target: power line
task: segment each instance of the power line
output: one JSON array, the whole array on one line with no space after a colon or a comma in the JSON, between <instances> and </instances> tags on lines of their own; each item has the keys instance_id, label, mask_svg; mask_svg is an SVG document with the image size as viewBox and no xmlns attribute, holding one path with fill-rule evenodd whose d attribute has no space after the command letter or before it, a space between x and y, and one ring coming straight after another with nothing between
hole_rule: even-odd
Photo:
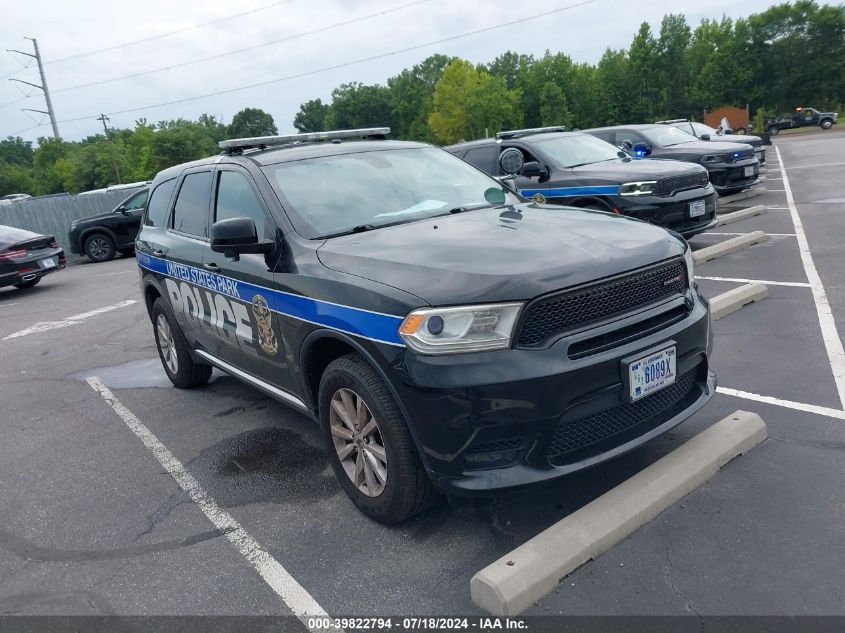
<instances>
[{"instance_id":1,"label":"power line","mask_svg":"<svg viewBox=\"0 0 845 633\"><path fill-rule=\"evenodd\" d=\"M124 114L189 102L263 86L322 73L400 54L461 39L482 33L488 32L592 4L600 0L582 0L581 2L557 8L536 14L425 43L338 64L265 81L194 96L159 103L113 111L107 113L113 115ZM63 123L67 123L96 118L94 114L59 121Z\"/></svg>"},{"instance_id":2,"label":"power line","mask_svg":"<svg viewBox=\"0 0 845 633\"><path fill-rule=\"evenodd\" d=\"M51 91L55 94L114 82L180 68L245 52L307 36L331 30L402 10L433 1L431 0L415 0L415 1L395 7L326 26L243 48L233 50L206 57L139 72L68 87L64 87Z\"/></svg>"},{"instance_id":3,"label":"power line","mask_svg":"<svg viewBox=\"0 0 845 633\"><path fill-rule=\"evenodd\" d=\"M106 47L57 59L47 60L44 65L54 64L93 55L118 49L133 45L160 39L181 33L202 28L247 15L252 14L295 1L293 0L281 0L281 1L260 7L191 26L161 34Z\"/></svg>"}]
</instances>

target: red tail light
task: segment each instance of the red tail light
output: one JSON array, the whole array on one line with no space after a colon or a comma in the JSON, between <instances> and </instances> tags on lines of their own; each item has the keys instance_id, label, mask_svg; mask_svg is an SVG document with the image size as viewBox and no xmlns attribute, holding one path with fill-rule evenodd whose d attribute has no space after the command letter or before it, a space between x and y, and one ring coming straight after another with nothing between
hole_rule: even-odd
<instances>
[{"instance_id":1,"label":"red tail light","mask_svg":"<svg viewBox=\"0 0 845 633\"><path fill-rule=\"evenodd\" d=\"M5 252L0 252L0 261L26 257L27 253L26 249L18 249L14 250L10 250Z\"/></svg>"},{"instance_id":2,"label":"red tail light","mask_svg":"<svg viewBox=\"0 0 845 633\"><path fill-rule=\"evenodd\" d=\"M51 240L50 245L51 248L59 248L59 245L56 239L55 238Z\"/></svg>"}]
</instances>

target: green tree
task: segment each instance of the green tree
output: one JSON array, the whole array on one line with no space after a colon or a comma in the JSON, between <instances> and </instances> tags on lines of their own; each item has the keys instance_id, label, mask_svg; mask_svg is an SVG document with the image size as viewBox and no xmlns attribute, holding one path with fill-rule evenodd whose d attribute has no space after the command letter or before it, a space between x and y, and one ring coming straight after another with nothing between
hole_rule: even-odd
<instances>
[{"instance_id":1,"label":"green tree","mask_svg":"<svg viewBox=\"0 0 845 633\"><path fill-rule=\"evenodd\" d=\"M359 83L347 83L340 86L332 92L332 102L325 119L325 126L330 129L348 129L385 126L390 126L392 117L392 105L388 88L378 85L366 85Z\"/></svg>"},{"instance_id":2,"label":"green tree","mask_svg":"<svg viewBox=\"0 0 845 633\"><path fill-rule=\"evenodd\" d=\"M398 75L388 79L387 84L390 92L393 132L396 137L430 142L435 140L427 121L433 109L433 99L434 87L442 75L445 68L453 59L444 55L432 55L413 67L403 71Z\"/></svg>"},{"instance_id":3,"label":"green tree","mask_svg":"<svg viewBox=\"0 0 845 633\"><path fill-rule=\"evenodd\" d=\"M34 152L31 141L25 141L20 137L14 137L10 136L0 141L0 163L4 163L30 167L32 165Z\"/></svg>"},{"instance_id":4,"label":"green tree","mask_svg":"<svg viewBox=\"0 0 845 633\"><path fill-rule=\"evenodd\" d=\"M328 105L322 103L321 99L317 98L309 101L301 105L299 111L294 118L293 125L298 131L303 133L307 132L326 131L325 122L329 107Z\"/></svg>"},{"instance_id":5,"label":"green tree","mask_svg":"<svg viewBox=\"0 0 845 633\"><path fill-rule=\"evenodd\" d=\"M566 96L561 88L550 80L543 88L540 95L540 126L564 125L568 129L572 127L572 115L568 108L567 103Z\"/></svg>"},{"instance_id":6,"label":"green tree","mask_svg":"<svg viewBox=\"0 0 845 633\"><path fill-rule=\"evenodd\" d=\"M228 128L228 135L232 138L243 138L275 135L279 132L276 127L272 116L268 113L258 108L245 108L234 115L231 123Z\"/></svg>"}]
</instances>

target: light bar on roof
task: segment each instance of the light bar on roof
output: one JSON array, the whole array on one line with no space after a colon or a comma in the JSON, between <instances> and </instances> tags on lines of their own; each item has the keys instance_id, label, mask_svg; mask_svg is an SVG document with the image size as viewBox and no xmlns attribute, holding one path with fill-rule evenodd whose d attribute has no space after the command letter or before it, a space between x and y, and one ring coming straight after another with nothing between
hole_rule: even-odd
<instances>
[{"instance_id":1,"label":"light bar on roof","mask_svg":"<svg viewBox=\"0 0 845 633\"><path fill-rule=\"evenodd\" d=\"M335 139L385 136L390 133L390 127L379 127L377 128L367 128L306 133L244 138L224 140L219 142L219 147L225 149L243 149L259 147L266 147L301 142L334 140Z\"/></svg>"},{"instance_id":2,"label":"light bar on roof","mask_svg":"<svg viewBox=\"0 0 845 633\"><path fill-rule=\"evenodd\" d=\"M565 126L550 126L548 127L528 128L515 130L501 131L496 134L496 138L512 138L518 136L544 133L555 132L561 132L565 131Z\"/></svg>"}]
</instances>

